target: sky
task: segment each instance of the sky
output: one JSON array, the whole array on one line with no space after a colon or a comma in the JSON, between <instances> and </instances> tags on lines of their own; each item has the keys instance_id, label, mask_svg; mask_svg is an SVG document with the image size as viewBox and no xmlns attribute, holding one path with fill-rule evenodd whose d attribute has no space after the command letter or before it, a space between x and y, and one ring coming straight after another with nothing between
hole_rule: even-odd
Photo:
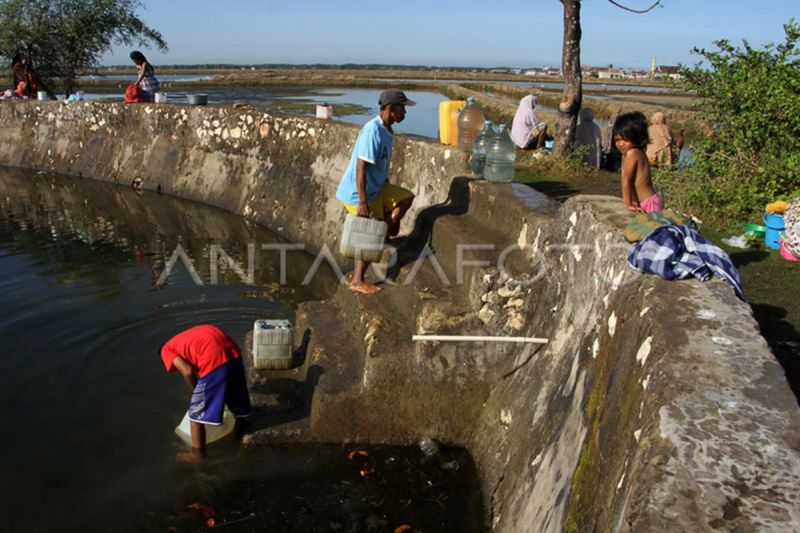
<instances>
[{"instance_id":1,"label":"sky","mask_svg":"<svg viewBox=\"0 0 800 533\"><path fill-rule=\"evenodd\" d=\"M144 0L138 15L147 25L161 32L170 47L167 53L141 48L152 64L194 64L217 63L246 64L273 63L372 63L439 66L506 66L519 67L560 66L563 5L557 0L407 0L388 3L372 0L228 0ZM724 38L740 45L743 38L755 46L784 40L783 26L792 16L800 20L800 0L662 0L663 7L641 15L626 12L603 0L582 0L581 16L583 35L581 46L582 64L648 69L655 55L658 65L696 64L700 57L690 54L693 47L713 48L713 41ZM116 47L101 60L104 65L128 65L130 47ZM641 9L649 6L656 0L616 0L629 7Z\"/></svg>"}]
</instances>

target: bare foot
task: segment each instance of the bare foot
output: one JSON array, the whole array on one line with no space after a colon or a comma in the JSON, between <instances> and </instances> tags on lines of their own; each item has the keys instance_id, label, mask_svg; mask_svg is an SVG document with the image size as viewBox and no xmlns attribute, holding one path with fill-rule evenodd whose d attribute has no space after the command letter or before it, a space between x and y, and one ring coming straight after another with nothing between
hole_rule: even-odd
<instances>
[{"instance_id":1,"label":"bare foot","mask_svg":"<svg viewBox=\"0 0 800 533\"><path fill-rule=\"evenodd\" d=\"M348 285L348 289L354 292L370 295L372 294L376 294L382 290L382 288L367 282L363 281L359 283L354 283L352 282Z\"/></svg>"},{"instance_id":2,"label":"bare foot","mask_svg":"<svg viewBox=\"0 0 800 533\"><path fill-rule=\"evenodd\" d=\"M192 452L184 452L176 454L175 459L177 462L186 463L194 463L201 462L205 461L205 457Z\"/></svg>"}]
</instances>

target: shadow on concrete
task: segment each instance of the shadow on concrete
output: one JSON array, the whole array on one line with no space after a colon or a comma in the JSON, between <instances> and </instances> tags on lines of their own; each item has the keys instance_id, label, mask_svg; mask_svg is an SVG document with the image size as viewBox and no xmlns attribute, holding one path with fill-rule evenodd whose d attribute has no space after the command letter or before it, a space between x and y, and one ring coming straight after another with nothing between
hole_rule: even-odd
<instances>
[{"instance_id":1,"label":"shadow on concrete","mask_svg":"<svg viewBox=\"0 0 800 533\"><path fill-rule=\"evenodd\" d=\"M788 313L785 309L767 304L752 304L751 309L765 339L776 358L782 366L785 372L787 380L800 405L800 334L786 318Z\"/></svg>"},{"instance_id":2,"label":"shadow on concrete","mask_svg":"<svg viewBox=\"0 0 800 533\"><path fill-rule=\"evenodd\" d=\"M387 272L387 279L396 280L402 267L416 261L430 242L434 223L439 217L444 216L462 215L467 213L470 201L470 191L469 184L474 178L459 176L452 179L447 199L442 203L427 207L420 211L415 221L413 229L405 243L397 252L397 261Z\"/></svg>"},{"instance_id":3,"label":"shadow on concrete","mask_svg":"<svg viewBox=\"0 0 800 533\"><path fill-rule=\"evenodd\" d=\"M555 181L543 181L525 182L525 184L546 195L560 202L567 200L570 197L583 192L573 187L569 183L553 180Z\"/></svg>"},{"instance_id":4,"label":"shadow on concrete","mask_svg":"<svg viewBox=\"0 0 800 533\"><path fill-rule=\"evenodd\" d=\"M311 335L311 330L308 328L306 328L303 334L300 346L293 352L293 362L292 367L297 368L303 366L305 363L308 347L310 341Z\"/></svg>"},{"instance_id":5,"label":"shadow on concrete","mask_svg":"<svg viewBox=\"0 0 800 533\"><path fill-rule=\"evenodd\" d=\"M275 378L252 384L250 388L252 393L269 399L269 403L259 403L254 406L253 414L249 417L247 431L251 432L303 419L309 417L314 392L324 370L320 365L314 364L305 371L305 380L301 381L286 377ZM304 331L300 345L293 352L293 368L297 369L305 364L312 331L308 328Z\"/></svg>"},{"instance_id":6,"label":"shadow on concrete","mask_svg":"<svg viewBox=\"0 0 800 533\"><path fill-rule=\"evenodd\" d=\"M314 364L309 367L304 382L288 378L281 378L273 379L251 386L251 392L275 399L268 404L258 404L254 406L253 412L249 419L249 426L248 431L252 432L271 427L307 418L310 414L313 396L315 390L324 370L321 366Z\"/></svg>"}]
</instances>

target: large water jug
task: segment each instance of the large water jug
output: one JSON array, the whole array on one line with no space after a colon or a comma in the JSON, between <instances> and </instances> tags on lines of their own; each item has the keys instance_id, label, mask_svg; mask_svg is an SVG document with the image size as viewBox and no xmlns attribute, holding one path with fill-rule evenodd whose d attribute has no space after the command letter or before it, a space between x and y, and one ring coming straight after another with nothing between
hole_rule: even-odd
<instances>
[{"instance_id":1,"label":"large water jug","mask_svg":"<svg viewBox=\"0 0 800 533\"><path fill-rule=\"evenodd\" d=\"M289 320L275 319L262 319L254 321L253 342L253 364L255 369L290 369L293 364L293 336L294 328Z\"/></svg>"},{"instance_id":2,"label":"large water jug","mask_svg":"<svg viewBox=\"0 0 800 533\"><path fill-rule=\"evenodd\" d=\"M483 129L478 133L473 141L472 148L472 152L471 165L473 174L477 177L483 178L486 159L486 151L488 143L494 134L493 126L491 121L485 119Z\"/></svg>"},{"instance_id":3,"label":"large water jug","mask_svg":"<svg viewBox=\"0 0 800 533\"><path fill-rule=\"evenodd\" d=\"M458 144L460 149L467 152L471 152L473 140L484 125L485 118L482 112L476 106L473 98L467 98L467 105L461 113L458 119Z\"/></svg>"},{"instance_id":4,"label":"large water jug","mask_svg":"<svg viewBox=\"0 0 800 533\"><path fill-rule=\"evenodd\" d=\"M484 171L484 178L490 181L497 182L509 182L513 181L514 175L514 167L516 155L516 148L514 143L509 135L505 125L501 124L496 130L494 135L487 144L486 153L486 161Z\"/></svg>"},{"instance_id":5,"label":"large water jug","mask_svg":"<svg viewBox=\"0 0 800 533\"><path fill-rule=\"evenodd\" d=\"M343 256L358 259L369 262L376 262L380 261L383 253L384 243L388 230L388 226L384 221L347 214L344 225L340 246L340 252Z\"/></svg>"}]
</instances>

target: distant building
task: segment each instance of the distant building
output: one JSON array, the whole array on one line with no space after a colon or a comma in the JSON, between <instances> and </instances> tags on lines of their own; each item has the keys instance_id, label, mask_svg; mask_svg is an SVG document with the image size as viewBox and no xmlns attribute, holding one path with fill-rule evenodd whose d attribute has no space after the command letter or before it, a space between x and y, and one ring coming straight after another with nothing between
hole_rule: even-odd
<instances>
[{"instance_id":1,"label":"distant building","mask_svg":"<svg viewBox=\"0 0 800 533\"><path fill-rule=\"evenodd\" d=\"M657 66L653 77L658 78L669 78L675 80L682 79L679 66Z\"/></svg>"},{"instance_id":2,"label":"distant building","mask_svg":"<svg viewBox=\"0 0 800 533\"><path fill-rule=\"evenodd\" d=\"M562 75L560 69L551 67L551 68L546 69L546 75L549 76L558 76Z\"/></svg>"},{"instance_id":3,"label":"distant building","mask_svg":"<svg viewBox=\"0 0 800 533\"><path fill-rule=\"evenodd\" d=\"M657 65L656 58L655 55L652 60L650 72L650 77L655 78L669 78L674 80L681 79L682 77L679 66L675 66Z\"/></svg>"},{"instance_id":4,"label":"distant building","mask_svg":"<svg viewBox=\"0 0 800 533\"><path fill-rule=\"evenodd\" d=\"M597 77L600 79L608 79L606 80L615 79L624 79L629 77L623 69L619 68L605 68L597 71Z\"/></svg>"}]
</instances>

